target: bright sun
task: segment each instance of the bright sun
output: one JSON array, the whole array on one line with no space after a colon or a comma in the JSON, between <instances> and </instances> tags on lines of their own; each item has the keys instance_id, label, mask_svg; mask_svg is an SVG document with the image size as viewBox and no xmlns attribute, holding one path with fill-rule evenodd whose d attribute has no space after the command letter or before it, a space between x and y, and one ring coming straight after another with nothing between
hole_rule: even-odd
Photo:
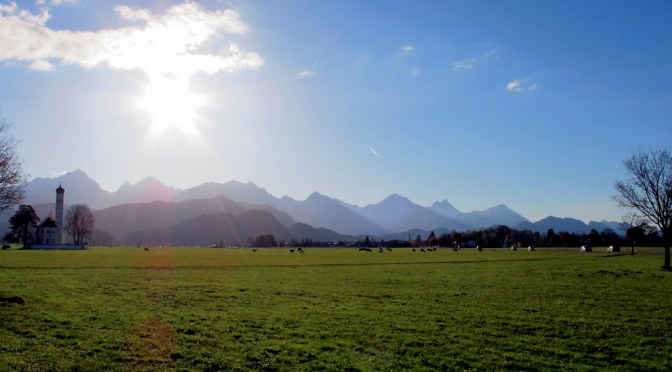
<instances>
[{"instance_id":1,"label":"bright sun","mask_svg":"<svg viewBox=\"0 0 672 372\"><path fill-rule=\"evenodd\" d=\"M138 106L149 114L152 122L151 131L152 134L158 136L169 130L178 130L186 135L194 135L198 133L195 121L197 118L197 109L205 105L205 100L204 96L193 93L188 86L189 78L184 78L160 76L151 78L148 84L146 85L144 94L138 100Z\"/></svg>"}]
</instances>

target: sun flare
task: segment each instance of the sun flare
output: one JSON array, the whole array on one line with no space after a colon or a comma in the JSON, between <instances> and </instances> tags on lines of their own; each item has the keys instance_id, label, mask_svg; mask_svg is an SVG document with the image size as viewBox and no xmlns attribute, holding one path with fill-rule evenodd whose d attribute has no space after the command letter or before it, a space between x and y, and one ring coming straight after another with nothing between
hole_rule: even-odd
<instances>
[{"instance_id":1,"label":"sun flare","mask_svg":"<svg viewBox=\"0 0 672 372\"><path fill-rule=\"evenodd\" d=\"M194 135L198 133L196 122L198 115L198 109L206 104L205 96L192 92L188 84L188 79L182 78L160 76L152 78L146 86L144 93L138 100L138 104L139 108L147 112L152 122L150 132L154 135L158 136L169 130L177 130L186 135Z\"/></svg>"}]
</instances>

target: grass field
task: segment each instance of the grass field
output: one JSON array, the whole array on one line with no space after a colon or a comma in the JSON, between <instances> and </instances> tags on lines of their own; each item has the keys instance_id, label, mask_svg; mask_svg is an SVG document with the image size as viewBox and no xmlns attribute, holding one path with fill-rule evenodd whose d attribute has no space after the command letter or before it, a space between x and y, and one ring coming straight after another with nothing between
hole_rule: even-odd
<instances>
[{"instance_id":1,"label":"grass field","mask_svg":"<svg viewBox=\"0 0 672 372\"><path fill-rule=\"evenodd\" d=\"M249 249L154 248L147 252L137 248L93 248L87 251L0 251L0 370L429 370L500 369L523 370L672 370L672 273L661 271L662 257L654 250L640 250L640 255L608 254L602 248L586 255L576 249L540 249L536 252L497 250L440 250L430 253L413 252L409 249L369 253L348 249L308 249L302 254L271 248L254 253Z\"/></svg>"}]
</instances>

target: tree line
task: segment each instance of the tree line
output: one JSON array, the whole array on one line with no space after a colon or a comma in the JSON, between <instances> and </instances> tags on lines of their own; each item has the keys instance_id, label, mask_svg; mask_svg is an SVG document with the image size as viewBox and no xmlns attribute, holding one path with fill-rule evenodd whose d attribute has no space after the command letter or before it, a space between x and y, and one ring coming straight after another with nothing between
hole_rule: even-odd
<instances>
[{"instance_id":1,"label":"tree line","mask_svg":"<svg viewBox=\"0 0 672 372\"><path fill-rule=\"evenodd\" d=\"M336 242L307 239L278 240L271 234L265 234L249 238L246 245L250 247L388 247L430 247L461 248L477 246L491 248L503 248L532 246L549 247L578 247L583 245L600 246L618 246L636 244L640 246L663 246L665 241L657 229L642 224L630 225L622 224L622 235L611 229L606 229L600 232L594 229L587 233L583 232L578 233L548 229L546 233L541 233L529 230L520 230L503 225L461 232L454 231L437 235L432 231L424 238L420 235L408 240L403 239L387 240L367 237L353 241L344 241Z\"/></svg>"},{"instance_id":2,"label":"tree line","mask_svg":"<svg viewBox=\"0 0 672 372\"><path fill-rule=\"evenodd\" d=\"M40 219L35 210L31 205L22 204L13 215L9 218L9 230L4 237L4 242L15 243L22 243L25 249L28 245L36 242L37 232L40 223ZM66 213L63 229L72 239L73 245L82 245L88 242L86 239L90 237L94 230L94 217L87 205L79 204L75 204L70 207ZM61 242L56 243L61 245Z\"/></svg>"}]
</instances>

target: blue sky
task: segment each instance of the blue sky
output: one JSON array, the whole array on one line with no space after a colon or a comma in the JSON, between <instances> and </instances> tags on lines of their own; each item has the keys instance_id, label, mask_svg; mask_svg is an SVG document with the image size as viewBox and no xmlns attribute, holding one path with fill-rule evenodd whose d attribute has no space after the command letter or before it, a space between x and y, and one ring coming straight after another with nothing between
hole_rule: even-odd
<instances>
[{"instance_id":1,"label":"blue sky","mask_svg":"<svg viewBox=\"0 0 672 372\"><path fill-rule=\"evenodd\" d=\"M375 203L396 192L424 206L445 198L462 211L479 210L503 203L534 221L550 215L595 220L617 220L625 213L610 199L615 181L625 177L621 161L641 147L669 146L672 127L672 3L666 1L506 1L144 1L127 2L47 0L11 2L0 0L0 108L4 117L15 123L10 132L21 141L18 150L31 177L49 177L80 168L110 191L150 175L171 186L186 188L205 182L252 181L277 196L287 195L302 200L315 191L358 205Z\"/></svg>"}]
</instances>

